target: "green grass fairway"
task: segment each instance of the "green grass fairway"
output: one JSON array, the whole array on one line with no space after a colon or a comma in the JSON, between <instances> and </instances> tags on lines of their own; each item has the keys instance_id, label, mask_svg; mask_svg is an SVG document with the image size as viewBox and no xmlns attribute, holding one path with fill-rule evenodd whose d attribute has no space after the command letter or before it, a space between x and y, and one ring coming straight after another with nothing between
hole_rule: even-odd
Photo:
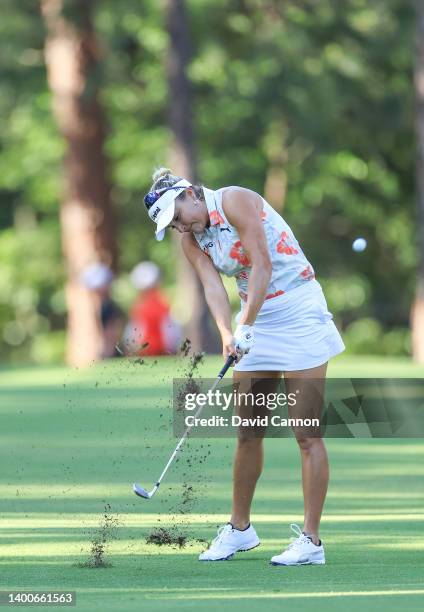
<instances>
[{"instance_id":1,"label":"green grass fairway","mask_svg":"<svg viewBox=\"0 0 424 612\"><path fill-rule=\"evenodd\" d=\"M289 522L303 523L299 452L293 439L266 440L266 465L256 493L253 521L263 545L226 563L199 563L196 557L204 546L196 540L213 538L218 525L228 520L231 497L231 468L233 439L193 439L167 477L159 494L151 502L135 498L130 486L135 479L150 488L176 442L171 430L171 377L181 376L187 364L166 358L154 365L152 360L142 365L127 361L113 361L87 370L51 369L7 369L0 371L0 590L77 590L77 610L121 611L220 610L280 610L289 605L301 610L351 611L364 610L424 610L424 445L422 440L334 439L326 441L331 463L331 481L320 534L326 546L327 565L281 568L269 566L269 558L290 541ZM424 370L404 360L340 357L331 364L329 375L339 376L424 377ZM116 537L109 545L111 567L98 569L77 566L89 557L90 543L107 504L119 522ZM153 527L176 525L187 533L190 545L180 550L169 546L160 548L144 541ZM201 369L202 376L215 377L222 361L217 357L210 357ZM181 507L184 481L193 486L196 500Z\"/></svg>"}]
</instances>

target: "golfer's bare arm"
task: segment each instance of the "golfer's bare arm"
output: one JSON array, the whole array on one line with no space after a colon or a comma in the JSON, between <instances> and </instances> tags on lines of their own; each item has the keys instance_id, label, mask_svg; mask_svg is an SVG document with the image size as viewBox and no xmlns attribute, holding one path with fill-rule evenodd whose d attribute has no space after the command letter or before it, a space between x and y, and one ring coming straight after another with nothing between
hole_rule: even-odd
<instances>
[{"instance_id":1,"label":"golfer's bare arm","mask_svg":"<svg viewBox=\"0 0 424 612\"><path fill-rule=\"evenodd\" d=\"M205 294L206 301L219 330L224 344L232 341L231 309L227 293L225 289L220 276L209 257L200 248L191 233L185 233L182 237L182 246L185 254L197 273L203 285Z\"/></svg>"},{"instance_id":2,"label":"golfer's bare arm","mask_svg":"<svg viewBox=\"0 0 424 612\"><path fill-rule=\"evenodd\" d=\"M260 309L265 299L272 272L272 266L261 216L263 206L261 197L253 191L244 188L234 187L226 190L223 195L222 206L228 220L236 229L239 235L241 243L251 263L251 271L249 276L247 300L239 322L241 324L253 325Z\"/></svg>"}]
</instances>

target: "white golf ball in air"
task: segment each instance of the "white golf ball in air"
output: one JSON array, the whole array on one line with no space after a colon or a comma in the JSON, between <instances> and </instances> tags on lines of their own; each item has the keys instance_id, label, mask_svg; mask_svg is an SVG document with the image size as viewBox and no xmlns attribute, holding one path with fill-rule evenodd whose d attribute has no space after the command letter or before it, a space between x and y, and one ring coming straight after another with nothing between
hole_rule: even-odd
<instances>
[{"instance_id":1,"label":"white golf ball in air","mask_svg":"<svg viewBox=\"0 0 424 612\"><path fill-rule=\"evenodd\" d=\"M364 238L360 237L355 239L352 244L352 249L356 252L363 252L366 248L367 246L367 242Z\"/></svg>"}]
</instances>

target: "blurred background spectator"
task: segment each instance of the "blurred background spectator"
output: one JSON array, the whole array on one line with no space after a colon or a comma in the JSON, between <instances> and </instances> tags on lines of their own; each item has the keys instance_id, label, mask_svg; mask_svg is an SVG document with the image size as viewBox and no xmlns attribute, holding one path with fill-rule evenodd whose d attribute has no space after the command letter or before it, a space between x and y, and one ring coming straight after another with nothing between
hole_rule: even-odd
<instances>
[{"instance_id":1,"label":"blurred background spectator","mask_svg":"<svg viewBox=\"0 0 424 612\"><path fill-rule=\"evenodd\" d=\"M112 298L110 294L111 286L114 276L112 270L106 265L102 263L95 263L85 268L81 276L81 281L85 288L94 293L97 313L97 320L100 331L100 345L98 349L98 355L100 359L112 358L121 355L117 346L121 337L124 325L124 314L118 305Z\"/></svg>"}]
</instances>

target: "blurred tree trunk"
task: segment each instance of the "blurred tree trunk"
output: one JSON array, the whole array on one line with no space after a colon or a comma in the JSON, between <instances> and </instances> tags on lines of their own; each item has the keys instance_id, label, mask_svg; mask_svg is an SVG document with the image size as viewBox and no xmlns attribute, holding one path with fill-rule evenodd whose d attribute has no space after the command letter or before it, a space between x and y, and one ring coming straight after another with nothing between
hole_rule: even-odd
<instances>
[{"instance_id":1,"label":"blurred tree trunk","mask_svg":"<svg viewBox=\"0 0 424 612\"><path fill-rule=\"evenodd\" d=\"M264 198L281 214L283 214L287 188L287 175L285 169L288 159L288 152L286 146L287 128L283 120L271 121L264 139L264 149L267 159L267 170L264 188Z\"/></svg>"},{"instance_id":2,"label":"blurred tree trunk","mask_svg":"<svg viewBox=\"0 0 424 612\"><path fill-rule=\"evenodd\" d=\"M114 268L116 261L115 228L113 217L105 156L103 152L104 138L104 122L97 96L97 77L99 58L99 51L91 21L92 0L41 0L42 12L47 30L45 53L49 85L52 92L54 113L61 133L66 143L66 155L64 163L65 193L60 214L63 249L67 271L66 295L68 314L67 360L71 365L86 365L98 358L101 331L98 320L98 310L94 294L83 287L80 281L81 272L89 264L100 261Z\"/></svg>"},{"instance_id":3,"label":"blurred tree trunk","mask_svg":"<svg viewBox=\"0 0 424 612\"><path fill-rule=\"evenodd\" d=\"M170 155L170 166L174 173L195 183L198 179L194 147L194 133L193 128L190 83L187 77L187 68L190 58L190 37L184 0L167 0L166 11L166 20L170 41L167 59L167 71L169 94L169 122L173 135L173 140ZM178 295L185 310L189 309L189 321L185 329L185 333L192 343L193 350L197 351L216 352L220 350L217 333L211 324L209 311L205 300L203 288L196 274L182 251L180 234L173 234L175 252L178 290Z\"/></svg>"},{"instance_id":4,"label":"blurred tree trunk","mask_svg":"<svg viewBox=\"0 0 424 612\"><path fill-rule=\"evenodd\" d=\"M417 42L415 72L416 116L417 160L416 171L418 202L419 248L419 260L417 286L415 300L411 312L412 342L414 359L420 363L424 363L424 2L417 2Z\"/></svg>"}]
</instances>

